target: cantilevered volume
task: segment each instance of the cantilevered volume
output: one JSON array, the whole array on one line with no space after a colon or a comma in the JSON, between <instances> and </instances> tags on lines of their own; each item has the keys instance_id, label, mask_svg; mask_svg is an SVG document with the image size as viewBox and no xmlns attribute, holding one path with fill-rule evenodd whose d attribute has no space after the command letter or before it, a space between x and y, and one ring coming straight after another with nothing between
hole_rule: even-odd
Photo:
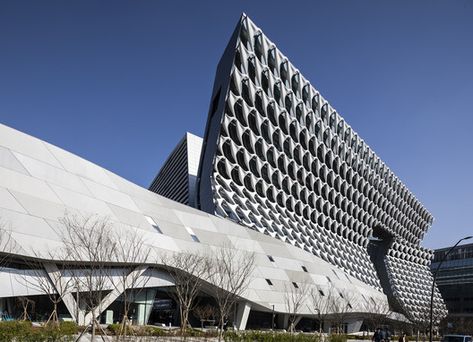
<instances>
[{"instance_id":1,"label":"cantilevered volume","mask_svg":"<svg viewBox=\"0 0 473 342\"><path fill-rule=\"evenodd\" d=\"M419 245L433 219L431 215L405 186L312 85L247 16L243 15L219 63L208 118L200 167L197 203L202 210L221 216L310 252L371 286L388 294L393 306L414 320L422 319L429 303L432 278L429 269L432 252ZM436 292L436 309L440 313L445 310L440 294Z\"/></svg>"}]
</instances>

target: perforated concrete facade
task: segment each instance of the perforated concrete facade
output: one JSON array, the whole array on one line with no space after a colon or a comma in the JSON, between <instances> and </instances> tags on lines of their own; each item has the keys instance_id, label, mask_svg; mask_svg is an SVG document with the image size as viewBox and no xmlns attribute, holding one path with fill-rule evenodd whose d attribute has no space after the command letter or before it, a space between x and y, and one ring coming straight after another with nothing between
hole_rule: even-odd
<instances>
[{"instance_id":1,"label":"perforated concrete facade","mask_svg":"<svg viewBox=\"0 0 473 342\"><path fill-rule=\"evenodd\" d=\"M432 280L429 269L432 252L420 246L420 242L433 220L432 216L406 187L324 98L248 17L243 15L218 66L207 124L200 177L199 205L202 209L298 247L319 257L374 288L390 294L393 304L412 319L421 319L428 305L428 294ZM368 251L371 236L382 234L390 243L382 255L382 263L374 262ZM445 310L441 297L436 291L436 312L441 316ZM416 274L417 281L404 273Z\"/></svg>"}]
</instances>

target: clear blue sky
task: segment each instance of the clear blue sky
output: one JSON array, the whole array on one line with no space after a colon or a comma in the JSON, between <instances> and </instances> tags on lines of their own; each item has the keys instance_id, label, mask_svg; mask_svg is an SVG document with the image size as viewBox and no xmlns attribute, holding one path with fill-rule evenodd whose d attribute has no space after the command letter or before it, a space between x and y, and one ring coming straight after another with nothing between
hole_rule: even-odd
<instances>
[{"instance_id":1,"label":"clear blue sky","mask_svg":"<svg viewBox=\"0 0 473 342\"><path fill-rule=\"evenodd\" d=\"M0 5L0 122L43 139L92 161L140 185L147 186L174 145L186 131L203 134L216 65L241 12L246 12L267 34L424 204L436 219L423 245L434 248L453 244L457 239L473 232L473 1L467 1L223 1L12 1L1 0Z\"/></svg>"}]
</instances>

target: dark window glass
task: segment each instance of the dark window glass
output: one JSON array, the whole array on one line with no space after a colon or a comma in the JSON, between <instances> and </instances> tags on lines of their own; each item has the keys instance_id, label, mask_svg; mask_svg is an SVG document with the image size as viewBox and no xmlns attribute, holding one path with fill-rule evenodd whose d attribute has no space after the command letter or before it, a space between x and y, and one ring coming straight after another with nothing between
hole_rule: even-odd
<instances>
[{"instance_id":1,"label":"dark window glass","mask_svg":"<svg viewBox=\"0 0 473 342\"><path fill-rule=\"evenodd\" d=\"M272 286L273 284L270 279L265 279L268 284L268 285Z\"/></svg>"},{"instance_id":2,"label":"dark window glass","mask_svg":"<svg viewBox=\"0 0 473 342\"><path fill-rule=\"evenodd\" d=\"M158 225L152 225L158 233L163 234L163 233Z\"/></svg>"}]
</instances>

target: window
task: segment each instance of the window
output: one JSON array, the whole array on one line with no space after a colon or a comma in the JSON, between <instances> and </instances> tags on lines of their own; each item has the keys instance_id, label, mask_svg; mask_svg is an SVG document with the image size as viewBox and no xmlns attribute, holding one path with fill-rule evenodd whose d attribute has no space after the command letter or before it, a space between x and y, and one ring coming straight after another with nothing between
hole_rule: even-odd
<instances>
[{"instance_id":1,"label":"window","mask_svg":"<svg viewBox=\"0 0 473 342\"><path fill-rule=\"evenodd\" d=\"M331 277L326 276L326 277L329 283L330 282L331 284L332 280L329 278Z\"/></svg>"},{"instance_id":2,"label":"window","mask_svg":"<svg viewBox=\"0 0 473 342\"><path fill-rule=\"evenodd\" d=\"M185 227L187 231L191 237L194 242L200 242L199 238L196 235L191 228L186 226L187 227Z\"/></svg>"},{"instance_id":3,"label":"window","mask_svg":"<svg viewBox=\"0 0 473 342\"><path fill-rule=\"evenodd\" d=\"M275 262L274 258L270 255L267 255L268 259L272 262Z\"/></svg>"},{"instance_id":4,"label":"window","mask_svg":"<svg viewBox=\"0 0 473 342\"><path fill-rule=\"evenodd\" d=\"M302 270L307 273L308 271L306 267L305 266L301 266Z\"/></svg>"},{"instance_id":5,"label":"window","mask_svg":"<svg viewBox=\"0 0 473 342\"><path fill-rule=\"evenodd\" d=\"M352 306L349 302L347 305L348 308L352 309Z\"/></svg>"},{"instance_id":6,"label":"window","mask_svg":"<svg viewBox=\"0 0 473 342\"><path fill-rule=\"evenodd\" d=\"M336 271L332 269L332 271L339 280L340 278L336 272L334 272Z\"/></svg>"},{"instance_id":7,"label":"window","mask_svg":"<svg viewBox=\"0 0 473 342\"><path fill-rule=\"evenodd\" d=\"M268 285L272 286L273 284L270 279L265 279Z\"/></svg>"},{"instance_id":8,"label":"window","mask_svg":"<svg viewBox=\"0 0 473 342\"><path fill-rule=\"evenodd\" d=\"M321 296L325 296L324 292L320 289L318 291Z\"/></svg>"},{"instance_id":9,"label":"window","mask_svg":"<svg viewBox=\"0 0 473 342\"><path fill-rule=\"evenodd\" d=\"M297 283L296 282L292 282L292 283L294 287L294 288L298 289L299 287Z\"/></svg>"},{"instance_id":10,"label":"window","mask_svg":"<svg viewBox=\"0 0 473 342\"><path fill-rule=\"evenodd\" d=\"M163 233L158 225L154 220L154 219L148 216L145 216L145 217L148 222L158 233L163 234Z\"/></svg>"},{"instance_id":11,"label":"window","mask_svg":"<svg viewBox=\"0 0 473 342\"><path fill-rule=\"evenodd\" d=\"M343 294L340 292L339 291L339 296L342 298L344 298Z\"/></svg>"}]
</instances>

